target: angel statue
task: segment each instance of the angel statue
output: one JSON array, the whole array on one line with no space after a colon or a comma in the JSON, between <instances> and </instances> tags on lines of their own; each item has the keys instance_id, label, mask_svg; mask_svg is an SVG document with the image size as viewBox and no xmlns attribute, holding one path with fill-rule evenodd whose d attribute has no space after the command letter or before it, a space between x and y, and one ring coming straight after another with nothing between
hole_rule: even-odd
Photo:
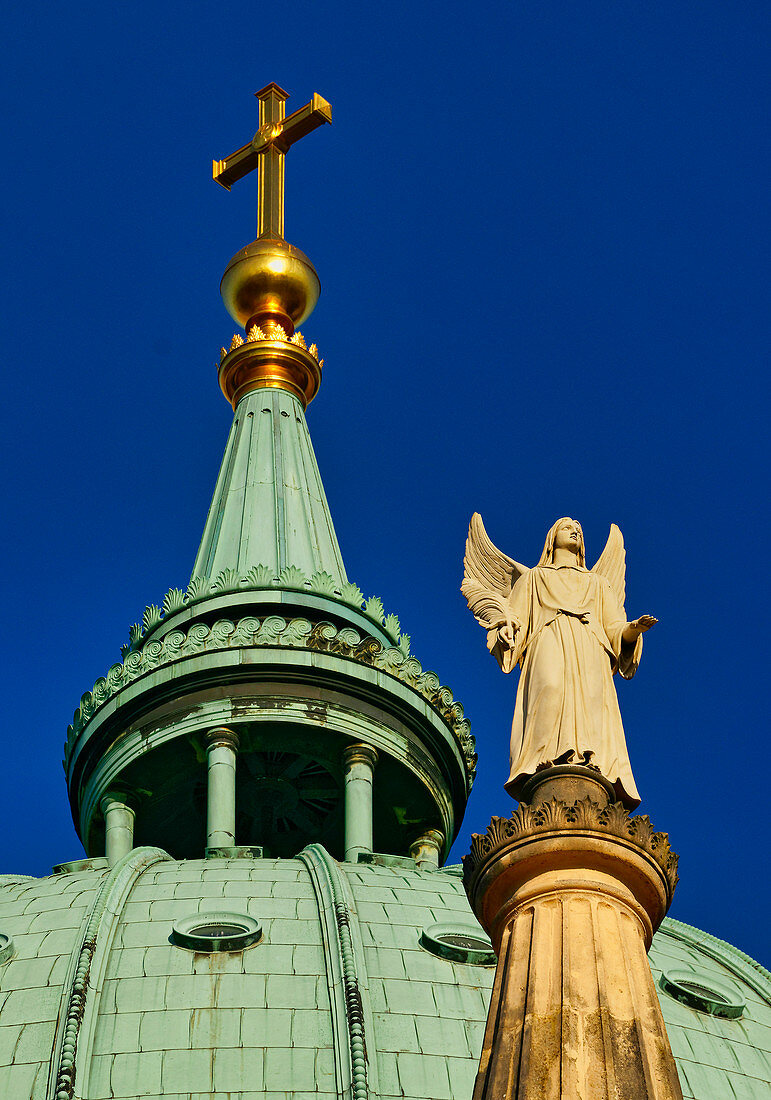
<instances>
[{"instance_id":1,"label":"angel statue","mask_svg":"<svg viewBox=\"0 0 771 1100\"><path fill-rule=\"evenodd\" d=\"M464 577L461 590L477 620L487 632L488 647L506 674L519 662L521 669L511 736L511 772L504 788L518 800L526 782L541 767L568 763L594 766L613 785L618 799L631 809L641 802L632 773L612 676L617 671L628 680L636 673L642 650L642 635L658 621L649 614L628 622L624 610L626 557L622 533L613 523L604 551L592 570L586 567L582 525L568 517L560 518L549 530L539 564L529 569L498 550L488 537L478 512L471 519L464 560Z\"/></svg>"}]
</instances>

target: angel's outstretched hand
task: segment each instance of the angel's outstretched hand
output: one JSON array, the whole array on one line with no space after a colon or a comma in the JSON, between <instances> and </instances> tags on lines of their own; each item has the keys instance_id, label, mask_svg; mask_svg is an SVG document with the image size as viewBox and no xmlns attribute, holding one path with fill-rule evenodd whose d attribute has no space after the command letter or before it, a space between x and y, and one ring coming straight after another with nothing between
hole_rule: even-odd
<instances>
[{"instance_id":1,"label":"angel's outstretched hand","mask_svg":"<svg viewBox=\"0 0 771 1100\"><path fill-rule=\"evenodd\" d=\"M501 625L498 629L498 635L502 642L509 648L514 648L514 639L516 628L510 621Z\"/></svg>"},{"instance_id":2,"label":"angel's outstretched hand","mask_svg":"<svg viewBox=\"0 0 771 1100\"><path fill-rule=\"evenodd\" d=\"M637 619L628 623L623 633L623 640L628 644L634 644L639 636L643 633L647 631L658 622L658 619L650 615L644 614Z\"/></svg>"}]
</instances>

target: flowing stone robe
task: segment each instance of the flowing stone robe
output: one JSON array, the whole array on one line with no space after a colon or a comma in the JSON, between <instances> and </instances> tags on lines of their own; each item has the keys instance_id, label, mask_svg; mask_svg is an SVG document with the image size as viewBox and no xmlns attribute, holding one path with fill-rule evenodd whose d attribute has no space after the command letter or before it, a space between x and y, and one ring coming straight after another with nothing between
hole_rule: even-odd
<instances>
[{"instance_id":1,"label":"flowing stone robe","mask_svg":"<svg viewBox=\"0 0 771 1100\"><path fill-rule=\"evenodd\" d=\"M514 650L505 649L499 641L491 647L506 673L519 661L522 667L511 734L511 772L505 788L517 799L527 778L534 774L539 764L550 762L593 763L615 787L618 798L632 809L640 800L631 769L618 703L612 677L617 670L627 680L635 674L643 648L641 635L633 647L622 642L622 633L627 624L626 615L608 579L581 566L539 565L522 574L508 597L509 615L516 628Z\"/></svg>"}]
</instances>

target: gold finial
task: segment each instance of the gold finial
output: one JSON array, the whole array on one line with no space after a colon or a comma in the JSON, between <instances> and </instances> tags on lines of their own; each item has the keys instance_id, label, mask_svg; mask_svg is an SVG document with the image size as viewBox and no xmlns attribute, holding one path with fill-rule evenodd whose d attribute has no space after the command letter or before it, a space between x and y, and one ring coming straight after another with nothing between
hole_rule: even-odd
<instances>
[{"instance_id":1,"label":"gold finial","mask_svg":"<svg viewBox=\"0 0 771 1100\"><path fill-rule=\"evenodd\" d=\"M285 118L285 102L289 94L272 82L255 95L259 101L259 128L251 142L221 161L213 161L213 179L227 189L256 168L258 173L258 238L233 257L227 267L221 285L223 300L232 317L248 331L255 324L268 331L272 325L280 325L288 335L312 312L321 290L316 270L306 256L284 240L284 158L292 144L331 119L331 106L316 92L304 107Z\"/></svg>"},{"instance_id":2,"label":"gold finial","mask_svg":"<svg viewBox=\"0 0 771 1100\"><path fill-rule=\"evenodd\" d=\"M270 237L284 239L284 158L290 147L297 141L325 123L332 122L331 105L315 92L310 102L285 118L285 103L288 93L272 82L255 94L259 101L259 129L250 142L221 161L213 160L213 178L229 191L232 184L257 168L258 172L258 238Z\"/></svg>"},{"instance_id":3,"label":"gold finial","mask_svg":"<svg viewBox=\"0 0 771 1100\"><path fill-rule=\"evenodd\" d=\"M259 128L251 142L221 161L213 161L213 179L227 189L256 168L258 175L258 238L231 257L219 287L228 313L246 330L247 340L236 339L220 363L220 385L233 406L249 390L267 386L290 390L307 406L319 387L321 367L317 355L308 351L302 338L294 340L295 328L311 314L320 293L319 278L310 260L298 249L284 240L284 158L292 144L331 119L331 106L316 92L307 105L285 118L285 102L289 95L273 82L255 94L259 101Z\"/></svg>"}]
</instances>

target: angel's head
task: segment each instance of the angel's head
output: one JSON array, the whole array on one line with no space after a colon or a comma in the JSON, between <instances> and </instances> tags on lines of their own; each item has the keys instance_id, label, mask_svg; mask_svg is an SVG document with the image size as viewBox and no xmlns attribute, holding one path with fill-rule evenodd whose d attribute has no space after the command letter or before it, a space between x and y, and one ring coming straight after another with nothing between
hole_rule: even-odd
<instances>
[{"instance_id":1,"label":"angel's head","mask_svg":"<svg viewBox=\"0 0 771 1100\"><path fill-rule=\"evenodd\" d=\"M585 552L583 532L580 523L569 517L562 517L556 521L548 532L539 565L548 565L552 563L555 549L568 549L576 553L577 564L585 568Z\"/></svg>"}]
</instances>

